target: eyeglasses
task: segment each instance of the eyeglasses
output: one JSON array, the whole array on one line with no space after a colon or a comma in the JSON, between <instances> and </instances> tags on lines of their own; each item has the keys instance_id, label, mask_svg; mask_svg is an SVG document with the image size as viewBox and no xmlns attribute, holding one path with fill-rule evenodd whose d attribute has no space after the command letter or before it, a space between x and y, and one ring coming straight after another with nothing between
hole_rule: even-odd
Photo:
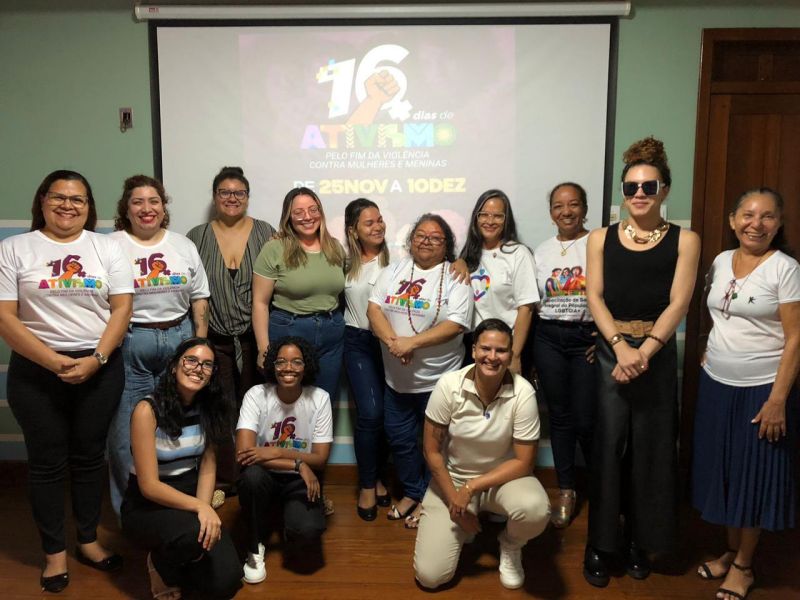
<instances>
[{"instance_id":1,"label":"eyeglasses","mask_svg":"<svg viewBox=\"0 0 800 600\"><path fill-rule=\"evenodd\" d=\"M62 194L47 192L46 197L49 204L55 206L61 206L68 202L76 208L82 208L86 206L89 200L87 196L76 195L72 196L67 196Z\"/></svg>"},{"instance_id":2,"label":"eyeglasses","mask_svg":"<svg viewBox=\"0 0 800 600\"><path fill-rule=\"evenodd\" d=\"M445 238L441 236L435 235L427 235L421 232L415 234L412 239L415 244L419 245L425 242L429 242L432 246L442 246L445 242Z\"/></svg>"},{"instance_id":3,"label":"eyeglasses","mask_svg":"<svg viewBox=\"0 0 800 600\"><path fill-rule=\"evenodd\" d=\"M482 211L477 213L477 219L483 221L488 221L496 223L503 223L506 217L504 213L498 213L484 212Z\"/></svg>"},{"instance_id":4,"label":"eyeglasses","mask_svg":"<svg viewBox=\"0 0 800 600\"><path fill-rule=\"evenodd\" d=\"M234 197L238 200L243 200L248 197L249 192L246 190L240 190L218 189L217 193L220 198L226 200Z\"/></svg>"},{"instance_id":5,"label":"eyeglasses","mask_svg":"<svg viewBox=\"0 0 800 600\"><path fill-rule=\"evenodd\" d=\"M622 182L621 187L623 196L628 197L634 196L640 188L646 196L656 196L664 187L668 187L662 182L657 180L648 180L640 183L631 181Z\"/></svg>"},{"instance_id":6,"label":"eyeglasses","mask_svg":"<svg viewBox=\"0 0 800 600\"><path fill-rule=\"evenodd\" d=\"M204 361L200 361L197 357L189 355L181 357L183 367L189 371L195 371L199 365L204 373L209 374L215 370L216 364L212 361L208 360Z\"/></svg>"},{"instance_id":7,"label":"eyeglasses","mask_svg":"<svg viewBox=\"0 0 800 600\"><path fill-rule=\"evenodd\" d=\"M737 290L737 282L735 278L730 280L727 288L724 294L721 305L721 311L724 318L729 319L730 317L730 308L732 301L738 297Z\"/></svg>"},{"instance_id":8,"label":"eyeglasses","mask_svg":"<svg viewBox=\"0 0 800 600\"><path fill-rule=\"evenodd\" d=\"M276 369L280 369L282 370L286 368L290 365L294 368L303 368L305 364L303 359L297 358L289 360L281 358L279 358L274 361L274 365Z\"/></svg>"},{"instance_id":9,"label":"eyeglasses","mask_svg":"<svg viewBox=\"0 0 800 600\"><path fill-rule=\"evenodd\" d=\"M301 209L292 210L291 215L298 219L302 219L307 215L311 217L316 217L320 215L320 209L316 206L310 206L307 210Z\"/></svg>"}]
</instances>

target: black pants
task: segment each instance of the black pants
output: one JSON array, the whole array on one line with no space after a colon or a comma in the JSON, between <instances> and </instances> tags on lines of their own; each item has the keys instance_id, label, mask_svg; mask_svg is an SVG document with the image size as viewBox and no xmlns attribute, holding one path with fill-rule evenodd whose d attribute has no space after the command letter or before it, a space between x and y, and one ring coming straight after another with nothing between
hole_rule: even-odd
<instances>
[{"instance_id":1,"label":"black pants","mask_svg":"<svg viewBox=\"0 0 800 600\"><path fill-rule=\"evenodd\" d=\"M104 485L104 454L109 426L117 408L124 385L124 368L121 353L116 350L93 377L81 384L65 383L50 371L16 353L11 354L8 372L7 393L9 405L23 432L28 456L30 501L45 553L52 554L65 550L64 488L68 469L70 474L72 507L77 527L77 542L84 544L95 541ZM81 352L63 353L76 358L92 355L93 349Z\"/></svg>"},{"instance_id":2,"label":"black pants","mask_svg":"<svg viewBox=\"0 0 800 600\"><path fill-rule=\"evenodd\" d=\"M678 424L676 343L674 335L649 362L648 370L628 384L617 384L610 374L616 363L615 353L605 340L598 336L597 351L599 398L592 464L589 521L589 543L600 551L613 552L620 548L619 516L624 513L627 536L646 551L659 552L671 550L675 542L677 527L677 438ZM639 347L644 340L625 337L632 347Z\"/></svg>"},{"instance_id":3,"label":"black pants","mask_svg":"<svg viewBox=\"0 0 800 600\"><path fill-rule=\"evenodd\" d=\"M272 472L258 465L250 465L243 470L238 482L239 500L244 515L248 523L248 551L255 553L258 549L258 544L268 536L268 515L271 508L277 504L283 506L284 529L289 548L301 549L319 545L321 536L326 528L321 498L313 502L308 501L306 484L298 474Z\"/></svg>"},{"instance_id":4,"label":"black pants","mask_svg":"<svg viewBox=\"0 0 800 600\"><path fill-rule=\"evenodd\" d=\"M232 598L241 586L242 566L230 535L223 528L221 538L207 553L198 541L200 525L197 515L192 512L170 508L151 502L142 496L135 475L131 477L121 509L123 531L139 545L150 551L154 567L167 585L198 590L214 598L227 599ZM194 496L196 492L198 472L193 470L163 482L188 495Z\"/></svg>"}]
</instances>

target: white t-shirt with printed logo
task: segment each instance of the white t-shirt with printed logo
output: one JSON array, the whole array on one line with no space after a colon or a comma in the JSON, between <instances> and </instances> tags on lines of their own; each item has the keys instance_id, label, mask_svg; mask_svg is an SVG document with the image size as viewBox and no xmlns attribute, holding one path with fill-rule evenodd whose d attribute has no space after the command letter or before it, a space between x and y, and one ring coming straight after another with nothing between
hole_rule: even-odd
<instances>
[{"instance_id":1,"label":"white t-shirt with printed logo","mask_svg":"<svg viewBox=\"0 0 800 600\"><path fill-rule=\"evenodd\" d=\"M450 263L446 261L426 271L414 266L413 281L410 281L413 261L410 257L388 266L378 276L369 301L379 306L397 335L403 337L410 337L422 332L444 321L451 321L469 330L472 320L473 303L471 287L457 282L450 273ZM381 344L387 384L394 390L401 393L420 393L432 390L441 375L460 368L464 356L463 335L459 334L449 341L437 345L415 350L410 364L404 365ZM437 315L437 300L442 275L440 308ZM415 330L409 324L409 311Z\"/></svg>"},{"instance_id":2,"label":"white t-shirt with printed logo","mask_svg":"<svg viewBox=\"0 0 800 600\"><path fill-rule=\"evenodd\" d=\"M38 230L10 237L0 242L0 300L18 302L18 318L38 339L56 351L72 351L95 349L102 335L111 315L109 295L133 294L131 270L118 243L106 235L85 231L74 241L63 243L51 239Z\"/></svg>"},{"instance_id":3,"label":"white t-shirt with printed logo","mask_svg":"<svg viewBox=\"0 0 800 600\"><path fill-rule=\"evenodd\" d=\"M555 237L545 241L535 249L536 275L541 301L538 307L540 317L545 320L582 321L593 321L586 299L586 255L588 234L572 242L561 242Z\"/></svg>"},{"instance_id":4,"label":"white t-shirt with printed logo","mask_svg":"<svg viewBox=\"0 0 800 600\"><path fill-rule=\"evenodd\" d=\"M333 441L333 427L330 397L327 392L314 386L303 386L301 396L291 404L284 403L278 397L276 384L267 383L252 387L244 396L236 429L245 429L257 432L257 446L275 446L309 454L313 443L329 443ZM290 470L276 472L294 472Z\"/></svg>"},{"instance_id":5,"label":"white t-shirt with printed logo","mask_svg":"<svg viewBox=\"0 0 800 600\"><path fill-rule=\"evenodd\" d=\"M133 271L134 300L132 322L141 323L173 321L187 314L192 301L210 297L209 286L204 268L195 245L185 236L166 230L163 237L156 245L141 245L125 231L112 232L109 236L118 241Z\"/></svg>"},{"instance_id":6,"label":"white t-shirt with printed logo","mask_svg":"<svg viewBox=\"0 0 800 600\"><path fill-rule=\"evenodd\" d=\"M517 314L517 309L521 306L538 302L539 296L536 284L534 258L529 249L521 243L490 250L482 250L480 265L476 271L471 274L470 280L475 304L473 328L482 321L489 318L499 318L513 329Z\"/></svg>"},{"instance_id":7,"label":"white t-shirt with printed logo","mask_svg":"<svg viewBox=\"0 0 800 600\"><path fill-rule=\"evenodd\" d=\"M381 257L377 256L361 266L357 279L353 280L346 277L344 290L345 298L345 306L344 319L346 325L366 330L371 330L367 316L367 310L371 293L381 271L380 262Z\"/></svg>"},{"instance_id":8,"label":"white t-shirt with printed logo","mask_svg":"<svg viewBox=\"0 0 800 600\"><path fill-rule=\"evenodd\" d=\"M756 268L748 277L736 280L736 299L731 299L723 315L723 301L733 279L732 262L734 250L722 252L716 257L708 275L710 286L707 297L707 303L713 322L707 345L705 368L710 377L722 383L739 386L756 386L774 382L785 344L785 338L779 310L781 304L800 301L800 266L796 260L777 250Z\"/></svg>"}]
</instances>

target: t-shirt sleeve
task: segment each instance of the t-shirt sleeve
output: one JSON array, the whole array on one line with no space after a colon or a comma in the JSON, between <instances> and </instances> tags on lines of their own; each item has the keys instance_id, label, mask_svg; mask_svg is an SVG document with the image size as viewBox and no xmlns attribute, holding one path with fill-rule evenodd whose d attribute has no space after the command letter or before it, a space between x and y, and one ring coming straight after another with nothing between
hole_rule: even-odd
<instances>
[{"instance_id":1,"label":"t-shirt sleeve","mask_svg":"<svg viewBox=\"0 0 800 600\"><path fill-rule=\"evenodd\" d=\"M778 302L781 304L800 301L800 268L797 262L792 262L782 269L778 289Z\"/></svg>"},{"instance_id":2,"label":"t-shirt sleeve","mask_svg":"<svg viewBox=\"0 0 800 600\"><path fill-rule=\"evenodd\" d=\"M393 267L391 264L381 270L370 293L369 302L382 306L386 297L388 286L392 275Z\"/></svg>"},{"instance_id":3,"label":"t-shirt sleeve","mask_svg":"<svg viewBox=\"0 0 800 600\"><path fill-rule=\"evenodd\" d=\"M264 245L259 254L253 266L254 273L260 276L270 279L277 280L280 274L280 266L278 262L279 257L282 253L282 243L278 240L272 240Z\"/></svg>"},{"instance_id":4,"label":"t-shirt sleeve","mask_svg":"<svg viewBox=\"0 0 800 600\"><path fill-rule=\"evenodd\" d=\"M201 299L210 297L210 292L208 278L197 249L195 245L190 243L186 246L190 254L190 259L194 273L192 280L192 288L190 294L190 299L193 300Z\"/></svg>"},{"instance_id":5,"label":"t-shirt sleeve","mask_svg":"<svg viewBox=\"0 0 800 600\"><path fill-rule=\"evenodd\" d=\"M119 243L108 236L104 236L107 246L106 251L108 252L106 265L108 276L109 288L108 295L127 294L134 294L133 284L134 274L132 268L125 255Z\"/></svg>"},{"instance_id":6,"label":"t-shirt sleeve","mask_svg":"<svg viewBox=\"0 0 800 600\"><path fill-rule=\"evenodd\" d=\"M426 417L439 425L448 426L451 420L452 408L450 404L450 394L448 394L448 387L446 382L450 377L444 376L437 381L436 385L429 398L425 413Z\"/></svg>"},{"instance_id":7,"label":"t-shirt sleeve","mask_svg":"<svg viewBox=\"0 0 800 600\"><path fill-rule=\"evenodd\" d=\"M525 305L539 302L540 298L536 276L536 269L534 255L524 246L520 245L515 252L519 255L514 268L513 279L513 287L515 304L515 308Z\"/></svg>"},{"instance_id":8,"label":"t-shirt sleeve","mask_svg":"<svg viewBox=\"0 0 800 600\"><path fill-rule=\"evenodd\" d=\"M0 300L9 301L18 301L18 282L17 277L16 262L12 245L10 240L5 240L0 245Z\"/></svg>"},{"instance_id":9,"label":"t-shirt sleeve","mask_svg":"<svg viewBox=\"0 0 800 600\"><path fill-rule=\"evenodd\" d=\"M258 432L259 428L261 412L261 404L258 399L259 394L257 386L249 390L245 395L242 402L236 429L245 429Z\"/></svg>"},{"instance_id":10,"label":"t-shirt sleeve","mask_svg":"<svg viewBox=\"0 0 800 600\"><path fill-rule=\"evenodd\" d=\"M525 379L520 376L515 376L514 381L514 385L518 389L517 398L515 404L513 430L513 439L520 441L534 441L539 439L540 435L540 421L536 397L533 388Z\"/></svg>"},{"instance_id":11,"label":"t-shirt sleeve","mask_svg":"<svg viewBox=\"0 0 800 600\"><path fill-rule=\"evenodd\" d=\"M327 392L318 388L317 393L317 411L314 428L312 443L329 443L333 442L333 433L332 412L330 398Z\"/></svg>"},{"instance_id":12,"label":"t-shirt sleeve","mask_svg":"<svg viewBox=\"0 0 800 600\"><path fill-rule=\"evenodd\" d=\"M447 316L447 320L454 322L468 329L471 327L474 304L473 295L471 286L463 283L459 283L451 278L449 284Z\"/></svg>"}]
</instances>

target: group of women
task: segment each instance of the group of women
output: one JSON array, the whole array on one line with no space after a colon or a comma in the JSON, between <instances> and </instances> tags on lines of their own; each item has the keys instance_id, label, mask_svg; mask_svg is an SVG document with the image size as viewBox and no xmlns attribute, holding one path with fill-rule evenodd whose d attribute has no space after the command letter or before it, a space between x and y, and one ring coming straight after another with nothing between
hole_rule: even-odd
<instances>
[{"instance_id":1,"label":"group of women","mask_svg":"<svg viewBox=\"0 0 800 600\"><path fill-rule=\"evenodd\" d=\"M504 486L530 475L533 454L525 447L538 439L538 413L513 413L503 430L486 429L495 410L523 410L523 361L531 332L536 377L549 412L553 455L560 492L550 518L557 527L568 526L576 506L576 445L589 469L589 533L583 573L592 585L607 585L612 557L622 551L629 576L647 578L650 556L674 547L677 518L677 327L690 306L699 255L699 237L660 218L672 180L662 143L649 137L627 149L622 179L625 221L590 233L585 228L587 198L582 186L568 181L553 188L548 203L557 234L531 251L519 241L510 200L500 189L479 196L459 259L454 234L442 216L424 213L409 230L406 259L390 256L380 207L365 198L350 202L345 212L346 250L328 231L321 201L311 189L296 188L285 196L278 230L247 215L250 187L241 169L224 167L211 185L216 217L183 236L168 230L167 197L160 182L141 175L126 180L111 236L93 233L97 217L90 185L78 172L57 171L47 176L34 196L32 231L0 243L0 334L13 350L8 377L8 402L23 430L28 450L32 506L46 558L41 587L58 592L68 584L62 489L69 469L80 561L102 571L118 570L123 559L97 542L106 437L111 467L112 504L125 530L149 549L148 566L154 596L179 598L181 586L202 585L220 598L232 596L243 570L211 504L219 482L238 485L251 531L244 581L264 579L264 507L280 498L287 527L298 540L318 540L324 528L323 471L332 443L331 402L337 395L342 364L348 373L357 414L354 440L359 476L357 515L370 522L384 505L388 518L421 530L414 564L419 582L433 588L452 577L452 558L437 572L419 557L437 555L441 514L450 517L458 548L475 530L476 510L500 511L510 520L501 542L501 582L509 588L521 586L519 548L542 530L548 507L536 493L538 508L506 506L495 497ZM783 239L783 201L778 193L762 187L745 193L732 208L730 222L740 247L717 257L708 279L708 304L713 320L698 399L693 501L707 520L728 527L727 551L698 569L704 578L724 578L718 598L744 597L753 583L752 559L760 531L794 526L791 460L800 358L800 272ZM484 423L472 422L448 402L459 385L474 394ZM391 453L403 494L393 506L386 485L387 458ZM480 445L483 436L499 436L503 444ZM425 457L418 440L425 424ZM259 386L261 368L270 382Z\"/></svg>"}]
</instances>

